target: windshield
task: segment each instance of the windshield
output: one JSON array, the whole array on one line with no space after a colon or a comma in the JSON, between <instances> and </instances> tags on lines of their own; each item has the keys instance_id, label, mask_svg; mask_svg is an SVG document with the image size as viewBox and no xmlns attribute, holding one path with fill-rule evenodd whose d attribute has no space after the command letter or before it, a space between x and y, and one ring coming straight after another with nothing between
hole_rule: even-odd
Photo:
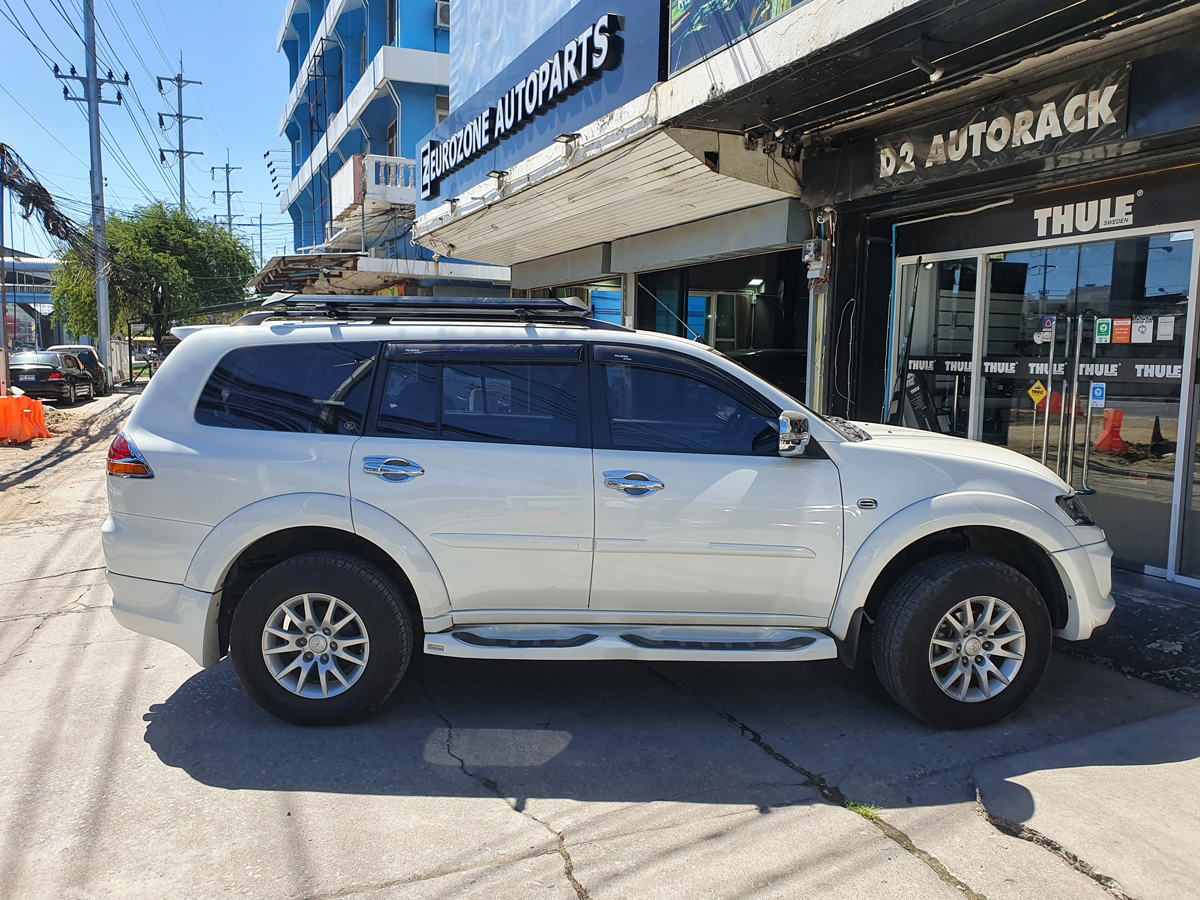
<instances>
[{"instance_id":1,"label":"windshield","mask_svg":"<svg viewBox=\"0 0 1200 900\"><path fill-rule=\"evenodd\" d=\"M40 364L54 366L60 365L60 359L58 355L54 353L42 352L23 352L14 354L11 358L11 364L15 365L20 364Z\"/></svg>"},{"instance_id":2,"label":"windshield","mask_svg":"<svg viewBox=\"0 0 1200 900\"><path fill-rule=\"evenodd\" d=\"M840 435L851 442L859 442L871 439L870 435L864 430L843 418L834 416L827 416L815 413L810 410L790 393L771 378L764 377L745 364L744 360L731 356L711 347L705 347L710 351L728 360L748 373L765 381L777 390L783 392L792 402L796 410L803 410L810 415L814 415L835 430Z\"/></svg>"}]
</instances>

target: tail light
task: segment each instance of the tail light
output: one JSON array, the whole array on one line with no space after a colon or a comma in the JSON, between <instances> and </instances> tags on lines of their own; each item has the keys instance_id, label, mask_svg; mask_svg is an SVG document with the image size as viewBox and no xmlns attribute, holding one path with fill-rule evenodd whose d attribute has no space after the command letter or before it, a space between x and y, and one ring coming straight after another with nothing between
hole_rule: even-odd
<instances>
[{"instance_id":1,"label":"tail light","mask_svg":"<svg viewBox=\"0 0 1200 900\"><path fill-rule=\"evenodd\" d=\"M111 443L108 453L106 467L108 475L126 478L154 478L153 473L145 459L138 450L133 442L121 431Z\"/></svg>"},{"instance_id":2,"label":"tail light","mask_svg":"<svg viewBox=\"0 0 1200 900\"><path fill-rule=\"evenodd\" d=\"M63 375L58 372L53 372L48 376L48 380L54 381L63 379Z\"/></svg>"}]
</instances>

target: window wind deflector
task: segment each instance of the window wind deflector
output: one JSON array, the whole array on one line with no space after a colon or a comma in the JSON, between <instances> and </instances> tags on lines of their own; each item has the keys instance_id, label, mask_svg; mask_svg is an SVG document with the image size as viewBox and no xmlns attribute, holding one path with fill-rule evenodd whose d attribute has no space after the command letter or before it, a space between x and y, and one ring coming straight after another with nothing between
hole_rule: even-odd
<instances>
[{"instance_id":1,"label":"window wind deflector","mask_svg":"<svg viewBox=\"0 0 1200 900\"><path fill-rule=\"evenodd\" d=\"M583 359L583 344L518 342L394 342L387 345L387 358L391 360L431 361L446 360L467 360L481 362L519 361L524 362L577 362Z\"/></svg>"},{"instance_id":2,"label":"window wind deflector","mask_svg":"<svg viewBox=\"0 0 1200 900\"><path fill-rule=\"evenodd\" d=\"M821 416L822 421L829 425L842 436L853 442L859 442L871 440L870 434L858 426L841 417L829 416Z\"/></svg>"}]
</instances>

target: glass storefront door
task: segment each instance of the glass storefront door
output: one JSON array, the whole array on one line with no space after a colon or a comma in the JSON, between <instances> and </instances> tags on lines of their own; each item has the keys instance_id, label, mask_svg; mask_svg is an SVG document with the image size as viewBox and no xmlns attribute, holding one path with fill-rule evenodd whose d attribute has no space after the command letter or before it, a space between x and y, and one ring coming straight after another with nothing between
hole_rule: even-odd
<instances>
[{"instance_id":1,"label":"glass storefront door","mask_svg":"<svg viewBox=\"0 0 1200 900\"><path fill-rule=\"evenodd\" d=\"M1086 494L1087 507L1107 533L1117 560L1158 569L1167 569L1180 412L1181 381L1192 250L1192 233L1167 233L991 255L984 376L983 439L1040 459L1047 434L1046 463ZM1056 374L1051 384L1046 377L1051 344L1047 339L1049 316L1054 318ZM1090 403L1094 386L1104 398L1102 409ZM1077 351L1081 362L1078 385L1072 376ZM1049 389L1044 399L1038 386Z\"/></svg>"},{"instance_id":2,"label":"glass storefront door","mask_svg":"<svg viewBox=\"0 0 1200 900\"><path fill-rule=\"evenodd\" d=\"M976 257L922 263L903 266L900 282L901 294L909 305L901 324L907 374L902 387L901 421L908 426L966 437L968 433L978 266Z\"/></svg>"},{"instance_id":3,"label":"glass storefront door","mask_svg":"<svg viewBox=\"0 0 1200 900\"><path fill-rule=\"evenodd\" d=\"M907 361L900 416L905 425L985 440L1045 463L1085 495L1085 503L1106 533L1119 563L1177 577L1200 578L1200 451L1193 422L1200 421L1200 386L1189 417L1182 408L1184 372L1200 371L1184 358L1200 342L1187 331L1197 317L1189 311L1197 273L1192 227L1099 240L1057 241L1012 250L990 249L968 258L898 261L897 313L893 321L893 351L897 366ZM976 276L981 272L982 303L976 305ZM1181 442L1189 448L1186 459L1177 459Z\"/></svg>"}]
</instances>

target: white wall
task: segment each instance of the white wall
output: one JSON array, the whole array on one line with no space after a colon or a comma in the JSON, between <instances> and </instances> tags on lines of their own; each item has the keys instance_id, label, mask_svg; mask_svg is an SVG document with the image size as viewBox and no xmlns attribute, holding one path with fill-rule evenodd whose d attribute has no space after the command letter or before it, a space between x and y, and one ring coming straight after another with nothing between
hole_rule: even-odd
<instances>
[{"instance_id":1,"label":"white wall","mask_svg":"<svg viewBox=\"0 0 1200 900\"><path fill-rule=\"evenodd\" d=\"M451 0L450 59L450 101L452 109L475 93L576 4L581 0Z\"/></svg>"}]
</instances>

